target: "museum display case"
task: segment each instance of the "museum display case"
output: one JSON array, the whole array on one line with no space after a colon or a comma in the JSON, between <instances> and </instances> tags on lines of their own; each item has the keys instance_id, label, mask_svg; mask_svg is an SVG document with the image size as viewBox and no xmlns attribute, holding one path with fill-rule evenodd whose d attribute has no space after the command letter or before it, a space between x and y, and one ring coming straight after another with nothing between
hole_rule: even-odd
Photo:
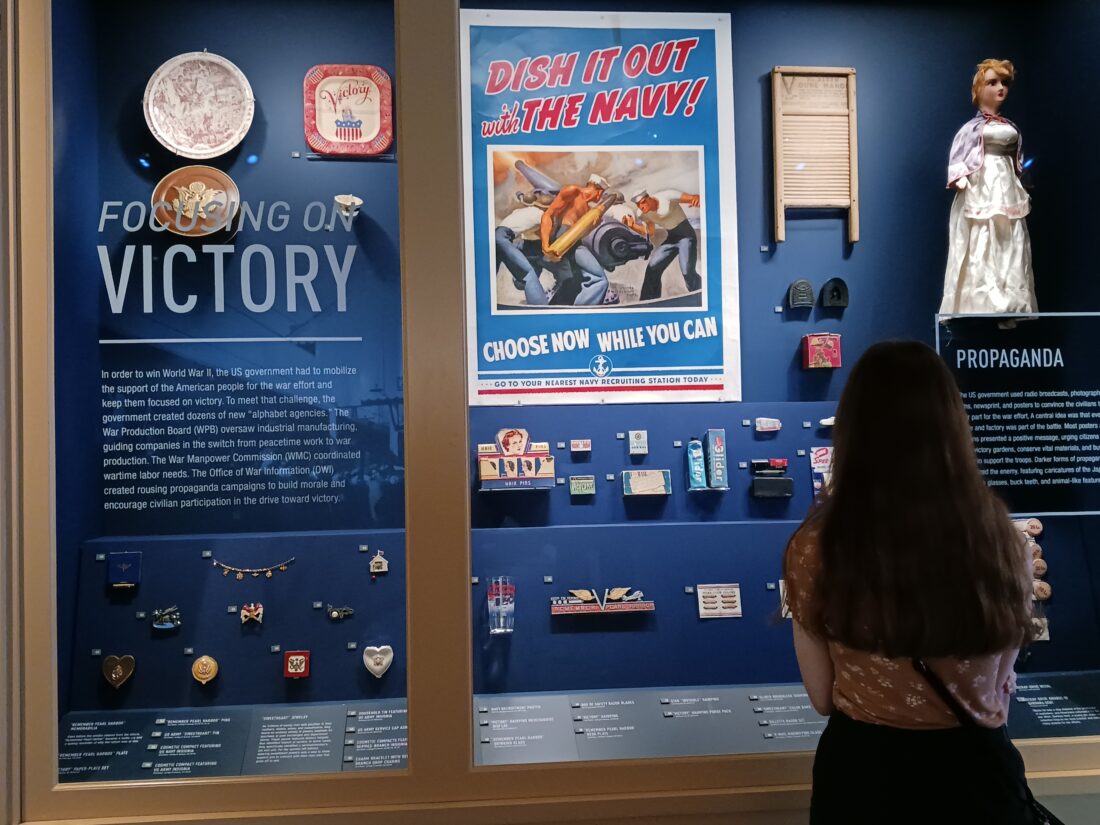
<instances>
[{"instance_id":1,"label":"museum display case","mask_svg":"<svg viewBox=\"0 0 1100 825\"><path fill-rule=\"evenodd\" d=\"M786 542L829 480L836 403L851 365L872 342L903 336L937 345L964 393L986 479L1006 500L1035 557L1036 639L1023 656L1009 724L1040 795L1100 794L1100 640L1095 441L1098 389L1090 382L1097 290L1073 276L1089 265L1053 206L1084 197L1052 160L1060 137L1043 115L1073 97L1044 65L1047 47L973 5L920 7L713 3L683 13L659 2L597 10L574 3L439 3L434 0L194 3L182 6L28 0L6 7L5 229L10 500L4 651L12 664L0 707L10 706L12 821L375 817L386 822L728 821L787 823L805 818L813 751L823 726L799 681L780 565ZM964 87L985 53L1011 54L1021 69L1010 110L1029 138L1016 175L1035 203L1027 220L1041 311L938 315L950 202L942 187L950 137L972 113ZM902 107L888 79L916 62L928 68ZM1041 23L1051 38L1068 25L1054 10ZM882 473L906 473L884 454ZM967 32L992 25L979 46Z\"/></svg>"}]
</instances>

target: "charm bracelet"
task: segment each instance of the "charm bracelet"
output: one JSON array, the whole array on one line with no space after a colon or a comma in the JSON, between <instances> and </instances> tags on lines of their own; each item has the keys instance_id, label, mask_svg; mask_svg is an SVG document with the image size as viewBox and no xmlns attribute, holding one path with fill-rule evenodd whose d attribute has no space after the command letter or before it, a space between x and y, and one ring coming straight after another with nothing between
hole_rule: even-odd
<instances>
[{"instance_id":1,"label":"charm bracelet","mask_svg":"<svg viewBox=\"0 0 1100 825\"><path fill-rule=\"evenodd\" d=\"M275 571L285 572L290 564L295 561L295 556L288 559L267 567L255 568L240 568L225 564L213 558L213 566L222 570L222 576L228 576L232 571L238 581L244 580L246 574L254 578L258 578L262 575L267 578L272 578Z\"/></svg>"}]
</instances>

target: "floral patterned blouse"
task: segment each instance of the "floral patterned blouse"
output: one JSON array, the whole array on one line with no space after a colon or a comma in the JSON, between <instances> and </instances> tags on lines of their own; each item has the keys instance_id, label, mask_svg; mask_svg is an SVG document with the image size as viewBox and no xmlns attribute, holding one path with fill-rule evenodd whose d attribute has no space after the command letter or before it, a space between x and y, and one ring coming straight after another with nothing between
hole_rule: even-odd
<instances>
[{"instance_id":1,"label":"floral patterned blouse","mask_svg":"<svg viewBox=\"0 0 1100 825\"><path fill-rule=\"evenodd\" d=\"M870 652L853 649L830 639L828 648L834 669L833 704L841 712L858 721L909 729L940 729L956 727L960 724L950 709L907 658L888 658ZM1005 725L1011 693L1015 690L1014 665L1018 651L1014 649L1002 653L964 658L931 658L924 660L979 725L994 728ZM792 617L805 626L800 618L807 614L813 596L813 583L822 563L815 531L803 529L792 541L793 556L786 584Z\"/></svg>"}]
</instances>

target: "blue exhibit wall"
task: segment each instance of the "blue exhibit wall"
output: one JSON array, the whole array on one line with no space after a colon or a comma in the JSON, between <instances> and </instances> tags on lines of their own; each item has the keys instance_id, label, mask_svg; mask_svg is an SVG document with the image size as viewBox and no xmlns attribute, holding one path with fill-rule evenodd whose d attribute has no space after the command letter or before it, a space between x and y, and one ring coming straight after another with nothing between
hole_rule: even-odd
<instances>
[{"instance_id":1,"label":"blue exhibit wall","mask_svg":"<svg viewBox=\"0 0 1100 825\"><path fill-rule=\"evenodd\" d=\"M1095 149L1095 136L1100 125L1100 112L1093 102L1087 79L1100 37L1100 6L1088 0L1070 0L1053 5L1027 20L1030 33L1027 63L1020 61L1021 83L1027 77L1031 116L1021 123L1026 140L1025 150L1034 160L1031 170L1034 205L1029 221L1040 311L1100 311L1100 278L1096 278L1097 258L1095 247L1095 171L1091 162Z\"/></svg>"},{"instance_id":2,"label":"blue exhibit wall","mask_svg":"<svg viewBox=\"0 0 1100 825\"><path fill-rule=\"evenodd\" d=\"M796 451L830 441L816 422L832 413L851 365L872 342L909 337L932 344L946 258L948 213L952 194L945 189L948 150L956 130L973 115L969 88L975 64L988 56L1013 59L1019 74L1004 112L1022 128L1034 209L1030 221L1040 310L1100 309L1100 288L1090 247L1091 188L1066 160L1090 158L1095 108L1085 104L1091 56L1100 33L1100 8L1082 1L1033 8L1027 18L980 3L681 2L590 3L541 1L526 6L554 10L727 12L731 15L737 181L742 403L470 408L470 442L489 442L500 427L526 427L534 440L551 442L559 475L596 474L597 496L574 500L562 487L547 492L473 493L473 605L475 693L798 680L787 628L775 622L771 584L778 580L783 547L810 504L809 462ZM773 242L771 70L775 65L852 66L857 72L860 240L850 245L842 213L787 211L787 242ZM1033 645L1019 669L1030 672L1100 668L1100 550L1094 537L1097 518L1044 517L1043 546L1054 596L1046 606L1052 641ZM572 587L638 586L657 601L656 614L642 618L573 624L548 617L548 599ZM732 490L699 498L684 493L682 451L671 446L707 427L725 427L729 438ZM773 456L789 458L797 494L789 503L761 502L747 495L748 475L736 462ZM834 275L848 282L852 304L842 311L821 308L776 312L792 279L808 278L816 289ZM517 579L516 630L512 639L490 638L486 628L485 577L512 573ZM746 612L742 619L700 620L684 587L704 582L740 582ZM627 502L605 474L632 467L672 469L674 494L665 502ZM845 365L837 371L800 369L800 336L818 331L841 333ZM647 429L651 455L632 460L615 434L632 429ZM760 436L740 423L760 415L781 418L785 427L778 436ZM577 457L555 446L572 438L593 438L593 454ZM469 0L469 8L514 8L512 3ZM884 455L883 472L903 472Z\"/></svg>"},{"instance_id":3,"label":"blue exhibit wall","mask_svg":"<svg viewBox=\"0 0 1100 825\"><path fill-rule=\"evenodd\" d=\"M177 602L184 610L184 633L199 649L205 642L222 647L223 687L207 691L203 705L299 699L326 700L404 694L403 463L402 360L396 145L375 160L341 161L310 160L303 129L303 79L310 66L325 63L375 64L394 76L393 7L384 0L333 0L308 6L277 0L198 1L182 5L57 0L53 4L53 48L56 460L59 711L95 707L103 677L91 672L89 648L135 655L147 677L112 699L111 707L155 707L195 701L169 679L152 680L151 673L186 660L173 640L157 637L134 614ZM360 366L358 376L337 383L338 405L349 413L363 464L346 470L348 498L342 507L270 508L264 513L213 512L121 515L103 511L100 369L128 365L244 368L270 365L273 355L230 343L215 349L168 343L141 348L96 346L99 338L183 338L204 336L364 336L355 352L324 343L280 350L279 365L302 366L352 360ZM103 200L149 203L153 188L165 173L191 163L212 165L230 174L249 205L286 201L293 217L287 230L244 227L234 241L238 245L338 244L358 246L348 283L347 312L337 315L319 277L317 288L324 312L289 312L285 305L261 315L245 312L227 287L225 314L209 312L212 284L204 271L176 272L177 287L197 295L200 307L190 315L168 314L157 296L158 311L146 316L135 293L129 296L125 313L111 313L95 246L105 244L116 267L125 243L153 246L155 274L172 237L147 228L128 235L115 220L96 232ZM262 566L288 533L305 555L282 584L266 590L272 620L284 623L319 599L343 599L358 610L347 630L378 631L398 652L383 688L360 689L364 668L323 621L311 632L320 675L329 675L323 660L338 649L345 675L283 696L283 678L252 694L238 675L254 653L227 644L236 627L225 627L228 594L212 607L208 563L197 569L189 536ZM242 144L223 156L200 162L177 157L157 142L145 124L141 97L155 68L178 53L205 50L228 57L246 74L256 100L255 118ZM96 555L122 546L144 550L147 580L128 601L108 593ZM366 201L350 232L306 233L300 222L305 204L355 192ZM377 591L358 552L339 562L349 540L393 530L389 590L398 600L364 598ZM239 257L227 255L226 274L236 273ZM137 265L130 293L141 285ZM356 633L360 647L372 641Z\"/></svg>"},{"instance_id":4,"label":"blue exhibit wall","mask_svg":"<svg viewBox=\"0 0 1100 825\"><path fill-rule=\"evenodd\" d=\"M788 623L779 618L778 563L789 529L786 523L761 521L730 529L728 524L687 525L667 521L641 528L635 525L483 531L473 568L481 583L474 588L474 694L564 690L789 682L798 678ZM638 586L655 604L654 612L550 616L550 596L567 596L570 589L595 589L602 596L604 588ZM489 636L487 629L486 583L488 576L510 574L516 586L515 632L507 636ZM700 583L740 583L744 619L698 619L696 596L683 588Z\"/></svg>"},{"instance_id":5,"label":"blue exhibit wall","mask_svg":"<svg viewBox=\"0 0 1100 825\"><path fill-rule=\"evenodd\" d=\"M405 611L404 530L360 532L333 531L322 535L285 533L234 535L225 534L105 539L88 542L81 555L77 610L82 619L75 629L70 710L196 707L402 697L405 693ZM143 554L143 578L136 592L108 592L105 587L106 561L96 560L103 554L138 550ZM135 676L116 691L100 675L101 659L94 650L110 655L135 654ZM212 558L241 567L258 567L294 557L286 572L275 572L271 578L224 576ZM391 645L396 655L383 679L374 678L361 663L365 646ZM283 653L295 650L311 651L310 679L283 679ZM151 629L148 617L154 608L179 607L182 624L177 630ZM219 664L218 678L204 686L190 677L195 656L212 656ZM394 561L388 574L372 579L367 568L376 549ZM240 606L257 603L264 605L263 622L240 621ZM350 607L356 612L340 621L331 619L325 607Z\"/></svg>"}]
</instances>

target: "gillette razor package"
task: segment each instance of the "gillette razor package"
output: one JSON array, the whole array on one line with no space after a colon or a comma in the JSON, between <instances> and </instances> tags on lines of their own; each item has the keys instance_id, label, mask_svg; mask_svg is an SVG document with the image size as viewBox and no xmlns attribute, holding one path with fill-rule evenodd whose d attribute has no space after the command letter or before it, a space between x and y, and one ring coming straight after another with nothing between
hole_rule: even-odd
<instances>
[{"instance_id":1,"label":"gillette razor package","mask_svg":"<svg viewBox=\"0 0 1100 825\"><path fill-rule=\"evenodd\" d=\"M687 443L686 452L687 473L688 491L707 490L707 485L703 442L697 438L691 438Z\"/></svg>"}]
</instances>

